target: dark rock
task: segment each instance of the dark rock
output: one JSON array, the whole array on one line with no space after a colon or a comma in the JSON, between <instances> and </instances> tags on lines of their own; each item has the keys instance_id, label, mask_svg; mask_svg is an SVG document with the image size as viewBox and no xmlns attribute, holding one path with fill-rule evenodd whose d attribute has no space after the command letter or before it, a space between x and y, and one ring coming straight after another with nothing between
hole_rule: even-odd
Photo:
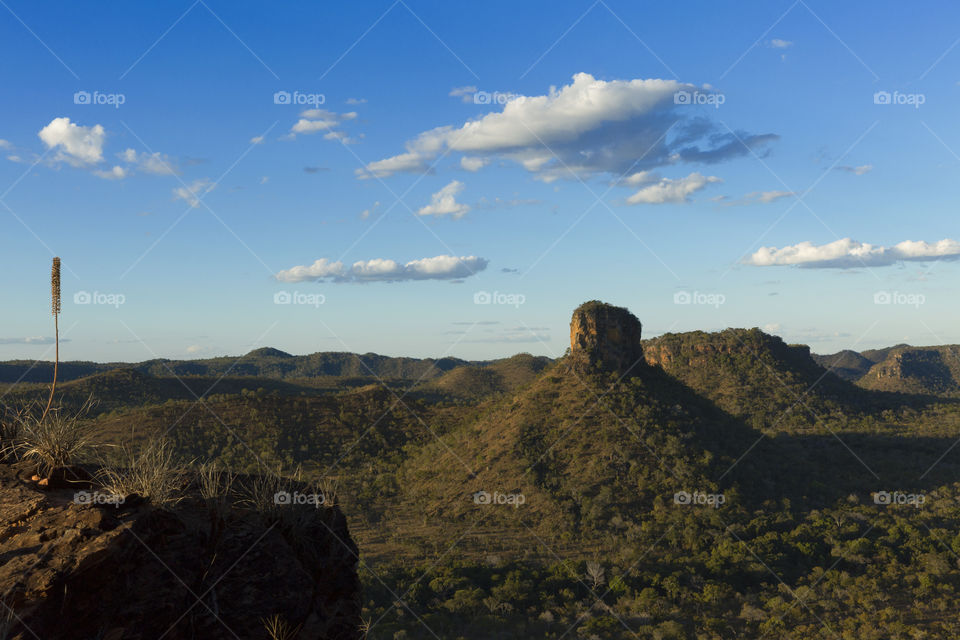
<instances>
[{"instance_id":1,"label":"dark rock","mask_svg":"<svg viewBox=\"0 0 960 640\"><path fill-rule=\"evenodd\" d=\"M50 640L103 637L141 640L201 638L268 638L263 620L279 614L291 626L303 625L300 638L346 640L360 639L360 587L356 569L357 549L349 535L345 518L338 508L314 508L293 527L263 520L263 515L232 508L212 545L208 509L201 499L189 496L170 509L159 509L145 502L123 508L75 502L72 489L39 491L22 464L0 464L0 579L6 604L14 609L19 619L8 637L17 640L39 637Z\"/></svg>"}]
</instances>

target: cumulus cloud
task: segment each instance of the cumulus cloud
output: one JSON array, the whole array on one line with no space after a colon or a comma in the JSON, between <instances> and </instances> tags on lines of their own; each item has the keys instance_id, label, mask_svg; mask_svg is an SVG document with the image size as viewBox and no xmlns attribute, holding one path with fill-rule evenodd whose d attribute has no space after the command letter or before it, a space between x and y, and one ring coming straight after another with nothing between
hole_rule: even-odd
<instances>
[{"instance_id":1,"label":"cumulus cloud","mask_svg":"<svg viewBox=\"0 0 960 640\"><path fill-rule=\"evenodd\" d=\"M817 246L808 241L782 248L764 247L745 259L743 263L754 266L775 266L794 265L805 268L836 268L845 269L863 267L878 267L887 266L906 261L951 260L960 259L960 242L950 239L946 239L933 243L921 241L905 241L889 247L858 242L849 238L845 238L823 245Z\"/></svg>"},{"instance_id":2,"label":"cumulus cloud","mask_svg":"<svg viewBox=\"0 0 960 640\"><path fill-rule=\"evenodd\" d=\"M120 166L115 166L108 170L95 170L94 174L101 178L115 180L124 179L127 175L127 170Z\"/></svg>"},{"instance_id":3,"label":"cumulus cloud","mask_svg":"<svg viewBox=\"0 0 960 640\"><path fill-rule=\"evenodd\" d=\"M456 219L460 218L470 210L470 206L465 204L456 202L456 197L465 187L464 183L454 180L432 195L430 204L421 207L418 211L418 215L425 216L431 215L436 216L442 216L449 215Z\"/></svg>"},{"instance_id":4,"label":"cumulus cloud","mask_svg":"<svg viewBox=\"0 0 960 640\"><path fill-rule=\"evenodd\" d=\"M643 184L640 189L626 199L627 204L648 204L681 203L689 202L692 194L704 188L709 184L723 182L720 178L713 176L705 176L696 172L692 173L685 177L676 179L662 178L657 180L645 172L641 172L628 177L624 182L631 185L636 183ZM645 179L651 182L644 183Z\"/></svg>"},{"instance_id":5,"label":"cumulus cloud","mask_svg":"<svg viewBox=\"0 0 960 640\"><path fill-rule=\"evenodd\" d=\"M460 161L461 168L468 171L475 172L479 170L488 164L490 160L489 158L475 157L463 156Z\"/></svg>"},{"instance_id":6,"label":"cumulus cloud","mask_svg":"<svg viewBox=\"0 0 960 640\"><path fill-rule=\"evenodd\" d=\"M732 133L697 115L700 111L674 102L677 91L705 91L689 84L663 79L599 80L586 73L578 73L570 84L537 96L515 96L498 110L458 126L441 126L422 133L407 143L403 153L374 162L356 172L359 178L384 177L400 172L423 172L443 152L460 152L471 157L501 157L514 161L541 180L550 181L562 178L581 178L600 173L622 174L632 168L641 171L682 162L715 163L746 154L779 137L772 134L754 135L743 132Z\"/></svg>"},{"instance_id":7,"label":"cumulus cloud","mask_svg":"<svg viewBox=\"0 0 960 640\"><path fill-rule=\"evenodd\" d=\"M299 134L308 135L324 131L326 139L336 139L346 143L351 143L355 141L338 128L343 123L357 118L356 112L338 113L323 109L309 109L300 113L300 119L292 126L288 136L292 138Z\"/></svg>"},{"instance_id":8,"label":"cumulus cloud","mask_svg":"<svg viewBox=\"0 0 960 640\"><path fill-rule=\"evenodd\" d=\"M856 166L845 165L837 167L837 171L838 170L854 174L858 176L863 175L869 172L873 169L873 165L869 164Z\"/></svg>"},{"instance_id":9,"label":"cumulus cloud","mask_svg":"<svg viewBox=\"0 0 960 640\"><path fill-rule=\"evenodd\" d=\"M354 282L396 282L416 280L455 280L465 278L485 269L489 260L474 256L459 257L446 255L414 260L402 264L393 260L377 258L353 263L349 268L340 261L333 262L326 258L317 259L312 265L297 266L279 272L274 276L278 281L291 283L309 281Z\"/></svg>"},{"instance_id":10,"label":"cumulus cloud","mask_svg":"<svg viewBox=\"0 0 960 640\"><path fill-rule=\"evenodd\" d=\"M178 187L173 189L174 198L183 200L189 203L190 206L195 208L199 206L202 197L214 189L216 185L207 178L192 181L189 185Z\"/></svg>"},{"instance_id":11,"label":"cumulus cloud","mask_svg":"<svg viewBox=\"0 0 960 640\"><path fill-rule=\"evenodd\" d=\"M71 122L67 117L54 118L51 122L38 132L38 136L49 149L58 149L54 161L64 161L73 166L81 167L97 164L103 160L103 147L106 135L104 128L98 124L91 127L81 126Z\"/></svg>"}]
</instances>

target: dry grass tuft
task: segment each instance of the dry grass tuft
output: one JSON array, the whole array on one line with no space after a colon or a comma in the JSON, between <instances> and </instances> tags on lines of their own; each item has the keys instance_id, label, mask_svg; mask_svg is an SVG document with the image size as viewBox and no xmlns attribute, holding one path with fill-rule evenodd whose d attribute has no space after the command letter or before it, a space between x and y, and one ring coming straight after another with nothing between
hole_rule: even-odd
<instances>
[{"instance_id":1,"label":"dry grass tuft","mask_svg":"<svg viewBox=\"0 0 960 640\"><path fill-rule=\"evenodd\" d=\"M182 491L186 482L186 477L174 454L172 441L164 438L149 440L137 450L126 444L117 448L119 452L112 463L104 463L97 476L105 490L115 495L126 497L134 494L148 499L154 506L162 506L174 504L182 498Z\"/></svg>"}]
</instances>

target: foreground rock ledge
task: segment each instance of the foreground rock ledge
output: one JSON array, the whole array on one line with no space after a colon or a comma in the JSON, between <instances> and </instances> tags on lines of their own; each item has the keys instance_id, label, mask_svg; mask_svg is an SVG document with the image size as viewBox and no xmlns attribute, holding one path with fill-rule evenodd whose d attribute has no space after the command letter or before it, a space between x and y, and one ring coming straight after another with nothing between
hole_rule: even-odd
<instances>
[{"instance_id":1,"label":"foreground rock ledge","mask_svg":"<svg viewBox=\"0 0 960 640\"><path fill-rule=\"evenodd\" d=\"M257 515L239 510L227 516L218 543L210 511L199 498L188 498L169 510L151 508L147 503L124 507L75 504L73 490L41 491L28 480L34 469L26 464L0 464L0 579L5 603L17 613L10 639L73 640L91 638L134 640L204 638L269 638L262 620L278 615L293 626L304 625L299 638L352 640L360 638L360 586L356 571L357 549L350 538L344 516L338 508L320 508L295 540L280 525L266 526Z\"/></svg>"}]
</instances>

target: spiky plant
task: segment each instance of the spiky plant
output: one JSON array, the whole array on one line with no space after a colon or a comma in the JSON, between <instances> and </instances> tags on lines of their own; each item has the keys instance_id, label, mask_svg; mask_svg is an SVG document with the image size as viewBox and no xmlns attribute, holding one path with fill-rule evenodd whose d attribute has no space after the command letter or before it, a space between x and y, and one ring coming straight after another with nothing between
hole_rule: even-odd
<instances>
[{"instance_id":1,"label":"spiky plant","mask_svg":"<svg viewBox=\"0 0 960 640\"><path fill-rule=\"evenodd\" d=\"M173 443L169 439L160 438L150 440L137 449L127 444L118 446L119 454L113 462L105 461L98 473L98 478L105 491L124 498L131 495L137 495L148 499L154 506L163 506L177 503L182 497L181 492L185 483L185 476L174 454Z\"/></svg>"},{"instance_id":2,"label":"spiky plant","mask_svg":"<svg viewBox=\"0 0 960 640\"><path fill-rule=\"evenodd\" d=\"M85 418L95 404L91 395L74 414L65 413L62 409L55 409L40 417L31 411L26 412L18 419L19 429L11 448L12 452L26 459L37 461L39 475L47 475L55 468L69 465L77 461L85 453L92 449L95 433L94 424Z\"/></svg>"},{"instance_id":3,"label":"spiky plant","mask_svg":"<svg viewBox=\"0 0 960 640\"><path fill-rule=\"evenodd\" d=\"M53 381L47 405L40 420L45 420L49 413L53 401L57 380L59 357L59 342L58 317L61 310L61 262L59 257L54 257L52 265L51 280L52 314L54 318L55 328L55 363L53 377Z\"/></svg>"},{"instance_id":4,"label":"spiky plant","mask_svg":"<svg viewBox=\"0 0 960 640\"><path fill-rule=\"evenodd\" d=\"M271 640L294 640L300 631L300 626L294 626L289 623L279 614L275 614L269 618L262 621Z\"/></svg>"}]
</instances>

